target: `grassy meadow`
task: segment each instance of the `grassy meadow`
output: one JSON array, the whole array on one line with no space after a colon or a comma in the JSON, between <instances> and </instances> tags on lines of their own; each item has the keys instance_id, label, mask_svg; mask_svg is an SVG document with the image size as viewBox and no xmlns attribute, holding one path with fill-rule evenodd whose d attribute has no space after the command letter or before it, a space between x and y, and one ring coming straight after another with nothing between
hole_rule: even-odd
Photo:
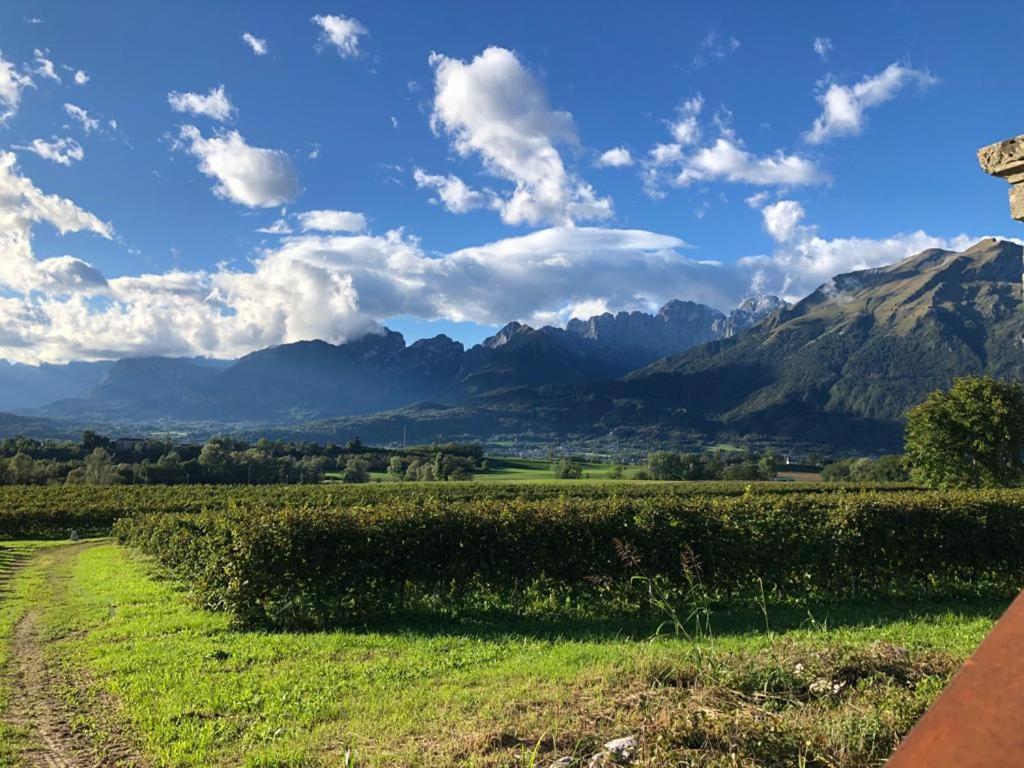
<instances>
[{"instance_id":1,"label":"grassy meadow","mask_svg":"<svg viewBox=\"0 0 1024 768\"><path fill-rule=\"evenodd\" d=\"M153 558L108 536L78 542L15 540L0 543L0 765L36 765L54 749L95 764L165 766L547 766L572 756L581 767L610 740L630 736L638 740L631 759L603 765L667 766L879 766L1009 604L1007 590L972 587L888 597L818 591L803 599L762 589L730 597L692 589L662 593L659 580L640 583L629 601L610 600L600 589L558 591L523 585L514 606L496 591L492 603L420 603L386 614L361 614L315 631L242 627L229 612L197 599L196 590ZM601 485L584 486L573 507L554 486L533 496L537 509L582 509L646 484ZM439 504L454 505L502 497L504 486L473 483ZM758 507L748 494L711 496L707 504L729 510ZM297 489L251 498L238 489L239 503L295 503ZM791 494L765 496L765 514L779 514ZM399 492L361 491L390 510ZM404 492L420 504L434 492L417 483ZM659 504L699 504L685 494L653 499ZM806 491L802 504L833 504L818 492ZM897 503L877 493L868 508ZM167 512L188 524L189 514L172 505ZM356 502L346 495L322 498L344 506ZM38 713L43 727L22 713L26 708ZM531 466L512 466L507 471L530 472Z\"/></svg>"}]
</instances>

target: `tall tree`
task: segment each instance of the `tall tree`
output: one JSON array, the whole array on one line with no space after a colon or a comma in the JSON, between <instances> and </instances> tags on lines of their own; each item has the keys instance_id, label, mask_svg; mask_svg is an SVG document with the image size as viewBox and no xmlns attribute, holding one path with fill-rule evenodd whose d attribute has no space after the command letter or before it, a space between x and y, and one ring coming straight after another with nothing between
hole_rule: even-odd
<instances>
[{"instance_id":1,"label":"tall tree","mask_svg":"<svg viewBox=\"0 0 1024 768\"><path fill-rule=\"evenodd\" d=\"M1019 484L1024 476L1024 389L1016 382L1006 382L987 377L965 377L956 379L948 392L936 391L909 412L906 430L906 460L913 470L913 478L935 488L994 487Z\"/></svg>"}]
</instances>

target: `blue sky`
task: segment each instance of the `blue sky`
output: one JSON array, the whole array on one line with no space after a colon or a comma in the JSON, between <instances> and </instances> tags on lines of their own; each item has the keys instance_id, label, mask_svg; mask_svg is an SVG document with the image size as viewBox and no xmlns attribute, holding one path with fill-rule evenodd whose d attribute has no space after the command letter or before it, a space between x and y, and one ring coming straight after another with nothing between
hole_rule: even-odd
<instances>
[{"instance_id":1,"label":"blue sky","mask_svg":"<svg viewBox=\"0 0 1024 768\"><path fill-rule=\"evenodd\" d=\"M671 297L690 298L726 309L754 290L798 298L837 272L890 262L929 245L959 247L983 235L1015 234L1007 215L1006 186L978 170L975 149L1024 130L1015 30L991 20L1015 18L1016 3L987 3L984 13L961 3L421 3L7 3L0 10L0 132L0 248L0 357L32 362L142 354L237 355L261 346L316 336L339 342L387 324L412 339L443 332L471 344L507 320L562 323L572 315L656 306Z\"/></svg>"}]
</instances>

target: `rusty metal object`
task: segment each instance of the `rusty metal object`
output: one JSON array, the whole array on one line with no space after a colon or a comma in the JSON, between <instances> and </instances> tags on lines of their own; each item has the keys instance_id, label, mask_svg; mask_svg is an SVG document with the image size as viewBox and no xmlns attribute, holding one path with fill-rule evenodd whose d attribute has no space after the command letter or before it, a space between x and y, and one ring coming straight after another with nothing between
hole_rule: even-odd
<instances>
[{"instance_id":1,"label":"rusty metal object","mask_svg":"<svg viewBox=\"0 0 1024 768\"><path fill-rule=\"evenodd\" d=\"M976 651L966 662L939 698L917 724L887 764L888 768L992 768L996 766L1024 766L1024 592L1004 614Z\"/></svg>"}]
</instances>

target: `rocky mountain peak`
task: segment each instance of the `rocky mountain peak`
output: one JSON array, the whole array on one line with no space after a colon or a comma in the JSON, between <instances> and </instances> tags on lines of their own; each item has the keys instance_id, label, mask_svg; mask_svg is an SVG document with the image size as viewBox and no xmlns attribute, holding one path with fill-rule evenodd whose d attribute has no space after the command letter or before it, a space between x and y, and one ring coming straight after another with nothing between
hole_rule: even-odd
<instances>
[{"instance_id":1,"label":"rocky mountain peak","mask_svg":"<svg viewBox=\"0 0 1024 768\"><path fill-rule=\"evenodd\" d=\"M529 326L525 325L516 321L511 321L504 326L494 335L486 339L482 342L482 346L491 349L495 349L506 344L518 333L528 332L534 330Z\"/></svg>"}]
</instances>

